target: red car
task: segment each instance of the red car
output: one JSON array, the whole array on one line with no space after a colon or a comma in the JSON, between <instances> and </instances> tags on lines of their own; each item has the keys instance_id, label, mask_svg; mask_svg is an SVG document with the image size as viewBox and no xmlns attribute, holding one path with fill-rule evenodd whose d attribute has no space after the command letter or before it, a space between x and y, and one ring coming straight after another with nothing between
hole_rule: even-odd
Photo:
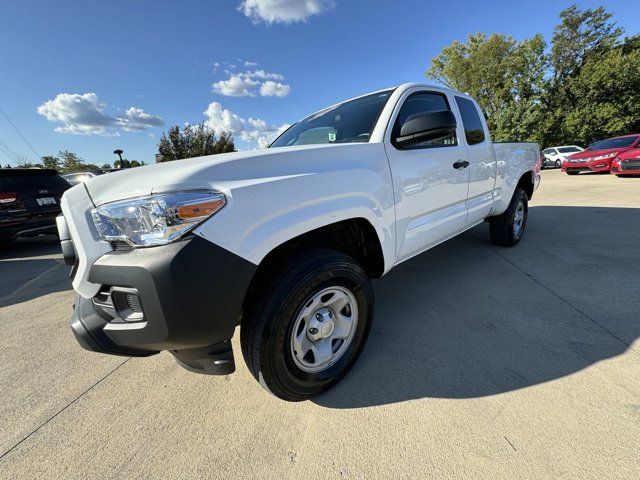
<instances>
[{"instance_id":1,"label":"red car","mask_svg":"<svg viewBox=\"0 0 640 480\"><path fill-rule=\"evenodd\" d=\"M622 153L612 161L611 172L612 173L618 176L631 175L640 175L640 148L634 148L636 149L629 150Z\"/></svg>"},{"instance_id":2,"label":"red car","mask_svg":"<svg viewBox=\"0 0 640 480\"><path fill-rule=\"evenodd\" d=\"M626 152L640 146L640 134L632 134L598 141L589 146L586 150L569 156L561 165L561 170L570 175L575 175L582 171L609 172L613 161L619 154Z\"/></svg>"}]
</instances>

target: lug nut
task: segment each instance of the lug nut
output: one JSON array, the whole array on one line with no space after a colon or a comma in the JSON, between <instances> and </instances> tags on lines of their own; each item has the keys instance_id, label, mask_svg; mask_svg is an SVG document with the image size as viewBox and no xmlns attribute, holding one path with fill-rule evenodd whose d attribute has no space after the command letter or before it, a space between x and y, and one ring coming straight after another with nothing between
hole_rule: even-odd
<instances>
[{"instance_id":1,"label":"lug nut","mask_svg":"<svg viewBox=\"0 0 640 480\"><path fill-rule=\"evenodd\" d=\"M315 335L320 332L319 331L316 327L312 327L307 331L312 335Z\"/></svg>"}]
</instances>

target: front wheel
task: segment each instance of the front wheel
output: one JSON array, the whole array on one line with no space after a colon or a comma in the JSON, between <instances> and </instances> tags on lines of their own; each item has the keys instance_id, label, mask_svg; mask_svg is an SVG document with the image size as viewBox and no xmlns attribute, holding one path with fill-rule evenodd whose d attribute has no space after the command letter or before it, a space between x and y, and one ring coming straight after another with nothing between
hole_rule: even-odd
<instances>
[{"instance_id":1,"label":"front wheel","mask_svg":"<svg viewBox=\"0 0 640 480\"><path fill-rule=\"evenodd\" d=\"M521 240L526 226L528 215L528 198L526 193L523 189L518 187L515 191L510 203L506 211L500 215L490 218L490 239L494 244L506 247L510 247L514 246Z\"/></svg>"},{"instance_id":2,"label":"front wheel","mask_svg":"<svg viewBox=\"0 0 640 480\"><path fill-rule=\"evenodd\" d=\"M299 401L311 398L325 391L338 382L352 368L366 341L373 318L373 293L369 278L357 262L350 257L332 250L315 249L301 251L280 260L280 265L272 269L260 285L243 318L240 335L243 355L250 371L262 386L277 397L289 401Z\"/></svg>"},{"instance_id":3,"label":"front wheel","mask_svg":"<svg viewBox=\"0 0 640 480\"><path fill-rule=\"evenodd\" d=\"M558 168L562 167L561 166L561 161L559 160L558 159L555 163L555 167Z\"/></svg>"}]
</instances>

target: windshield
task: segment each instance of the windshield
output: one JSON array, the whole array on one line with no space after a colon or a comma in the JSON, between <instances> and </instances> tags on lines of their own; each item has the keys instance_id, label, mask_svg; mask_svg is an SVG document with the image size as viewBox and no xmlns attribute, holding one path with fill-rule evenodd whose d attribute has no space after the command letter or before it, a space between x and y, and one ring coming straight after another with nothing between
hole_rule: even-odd
<instances>
[{"instance_id":1,"label":"windshield","mask_svg":"<svg viewBox=\"0 0 640 480\"><path fill-rule=\"evenodd\" d=\"M619 148L623 148L631 146L638 138L638 136L629 136L627 137L620 137L614 138L598 141L592 144L588 148L588 150L599 150Z\"/></svg>"},{"instance_id":2,"label":"windshield","mask_svg":"<svg viewBox=\"0 0 640 480\"><path fill-rule=\"evenodd\" d=\"M388 90L348 101L323 110L304 119L292 126L281 135L271 144L270 148L296 145L368 142L380 114L393 90Z\"/></svg>"},{"instance_id":3,"label":"windshield","mask_svg":"<svg viewBox=\"0 0 640 480\"><path fill-rule=\"evenodd\" d=\"M560 147L562 148L558 148L558 152L563 153L570 153L582 151L577 147Z\"/></svg>"}]
</instances>

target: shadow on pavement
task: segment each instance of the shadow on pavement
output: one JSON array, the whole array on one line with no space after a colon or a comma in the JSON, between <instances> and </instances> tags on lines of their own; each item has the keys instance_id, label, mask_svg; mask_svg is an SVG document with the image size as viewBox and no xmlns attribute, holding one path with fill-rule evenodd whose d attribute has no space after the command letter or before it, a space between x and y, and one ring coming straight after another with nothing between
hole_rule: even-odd
<instances>
[{"instance_id":1,"label":"shadow on pavement","mask_svg":"<svg viewBox=\"0 0 640 480\"><path fill-rule=\"evenodd\" d=\"M426 397L447 398L470 398L498 394L558 379L625 352L640 333L640 274L640 208L531 207L526 237L514 250L495 247L488 242L488 225L482 225L398 267L376 283L376 314L370 337L362 355L352 371L334 388L314 401L320 405L332 408L352 408L393 403Z\"/></svg>"},{"instance_id":2,"label":"shadow on pavement","mask_svg":"<svg viewBox=\"0 0 640 480\"><path fill-rule=\"evenodd\" d=\"M71 285L68 277L69 267L63 263L60 253L60 245L58 239L54 236L42 236L26 239L20 239L2 246L0 252L0 307L24 302L51 293L70 289Z\"/></svg>"}]
</instances>

